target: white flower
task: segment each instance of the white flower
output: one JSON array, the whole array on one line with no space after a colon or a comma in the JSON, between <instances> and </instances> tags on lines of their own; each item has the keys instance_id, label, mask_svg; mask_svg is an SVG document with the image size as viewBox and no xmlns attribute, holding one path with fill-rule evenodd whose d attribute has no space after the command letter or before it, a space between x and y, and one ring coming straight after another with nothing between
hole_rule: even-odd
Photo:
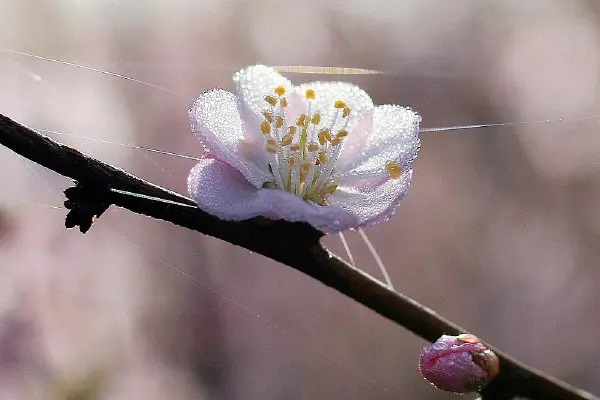
<instances>
[{"instance_id":1,"label":"white flower","mask_svg":"<svg viewBox=\"0 0 600 400\"><path fill-rule=\"evenodd\" d=\"M258 216L291 221L303 221L326 233L376 224L390 218L409 187L412 174L412 161L416 157L420 142L418 137L420 117L409 108L392 105L375 106L366 92L354 85L342 82L317 82L295 86L273 68L257 64L234 74L238 96L224 90L216 89L201 94L189 112L192 130L209 152L192 170L188 178L188 190L200 208L224 220L243 220Z\"/></svg>"}]
</instances>

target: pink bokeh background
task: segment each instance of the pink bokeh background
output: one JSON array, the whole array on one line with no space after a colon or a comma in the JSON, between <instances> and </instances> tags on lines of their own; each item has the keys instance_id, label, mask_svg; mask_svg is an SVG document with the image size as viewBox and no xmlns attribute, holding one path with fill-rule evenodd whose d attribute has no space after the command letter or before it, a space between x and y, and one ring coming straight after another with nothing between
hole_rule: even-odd
<instances>
[{"instance_id":1,"label":"pink bokeh background","mask_svg":"<svg viewBox=\"0 0 600 400\"><path fill-rule=\"evenodd\" d=\"M161 185L184 193L186 176L194 162L116 144L142 146L198 156L202 149L188 129L187 110L199 92L215 87L233 89L231 75L250 64L338 66L377 69L386 74L334 77L359 83L378 104L410 105L422 115L424 127L511 121L533 121L599 114L600 6L588 1L355 1L196 1L4 0L0 6L0 47L122 74L164 88L158 89L106 74L0 51L0 112L28 126L63 133L52 137ZM85 235L64 228L63 191L71 182L0 147L0 400L17 399L452 399L418 377L417 362L423 340L348 299L289 268L219 240L112 207ZM590 391L600 394L600 205L600 140L598 119L527 125L424 134L410 193L390 222L367 230L398 289L525 362ZM379 276L374 262L356 232L346 234L359 266ZM333 78L323 75L289 74L295 82ZM335 253L344 254L337 236L323 240Z\"/></svg>"}]
</instances>

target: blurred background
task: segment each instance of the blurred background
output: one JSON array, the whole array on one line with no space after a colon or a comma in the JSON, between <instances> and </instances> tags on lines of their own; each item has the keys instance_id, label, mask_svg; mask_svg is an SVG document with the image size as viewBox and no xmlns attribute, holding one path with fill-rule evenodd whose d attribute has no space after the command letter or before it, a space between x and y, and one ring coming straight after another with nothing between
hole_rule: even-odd
<instances>
[{"instance_id":1,"label":"blurred background","mask_svg":"<svg viewBox=\"0 0 600 400\"><path fill-rule=\"evenodd\" d=\"M135 145L198 156L202 148L189 132L187 111L197 94L214 87L233 89L232 73L250 64L339 66L382 70L383 75L339 76L288 74L296 82L324 79L351 80L365 89L377 103L409 104L423 116L423 127L492 122L545 120L599 114L598 83L600 68L600 3L593 1L342 0L338 1L232 1L2 0L0 7L0 47L121 74L163 88L158 89L123 78L0 50L0 112L28 126L55 132L52 137L166 187L185 193L185 179L194 161L147 152ZM0 148L0 399L264 399L451 399L456 396L440 393L418 376L417 357L425 341L298 272L230 244L113 207L85 235L64 228L63 191L70 181ZM411 191L390 222L367 230L398 289L523 361L589 391L600 394L600 140L598 120L583 120L423 134ZM359 266L378 277L380 272L356 232L346 234ZM343 255L338 237L325 237L327 247Z\"/></svg>"}]
</instances>

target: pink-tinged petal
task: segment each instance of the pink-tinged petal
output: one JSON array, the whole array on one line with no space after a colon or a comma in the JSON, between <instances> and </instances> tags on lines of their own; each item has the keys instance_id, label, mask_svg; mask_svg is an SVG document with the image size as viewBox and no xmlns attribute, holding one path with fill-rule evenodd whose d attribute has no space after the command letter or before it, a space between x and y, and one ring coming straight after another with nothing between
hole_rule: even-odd
<instances>
[{"instance_id":1,"label":"pink-tinged petal","mask_svg":"<svg viewBox=\"0 0 600 400\"><path fill-rule=\"evenodd\" d=\"M191 171L188 177L188 192L201 209L224 220L232 220L236 221L248 219L265 213L267 208L258 194L260 190L250 184L239 171L218 160L212 159L202 159Z\"/></svg>"},{"instance_id":2,"label":"pink-tinged petal","mask_svg":"<svg viewBox=\"0 0 600 400\"><path fill-rule=\"evenodd\" d=\"M338 188L329 198L329 204L338 206L355 215L359 221L357 227L370 226L387 220L393 216L399 203L404 197L410 185L412 177L412 169L406 169L398 179L390 179L385 174L367 179L353 178L348 178L340 180Z\"/></svg>"},{"instance_id":3,"label":"pink-tinged petal","mask_svg":"<svg viewBox=\"0 0 600 400\"><path fill-rule=\"evenodd\" d=\"M315 91L315 99L311 101L311 112L320 111L322 118L321 126L330 128L334 118L338 109L334 108L334 103L338 100L343 100L351 110L348 124L345 129L351 133L346 140L350 140L350 136L356 131L360 122L361 128L361 132L365 130L371 131L369 123L364 124L364 119L369 117L374 107L372 100L366 92L355 85L344 82L324 82L318 81L300 85L296 87L295 91L299 97L304 98L307 89L311 89ZM332 130L341 130L345 125L346 120L342 118L342 110L338 110L340 111ZM307 99L303 100L308 103Z\"/></svg>"},{"instance_id":4,"label":"pink-tinged petal","mask_svg":"<svg viewBox=\"0 0 600 400\"><path fill-rule=\"evenodd\" d=\"M336 233L348 229L356 227L358 223L357 217L350 212L340 207L333 205L321 206L303 200L297 196L285 191L270 189L264 189L258 194L271 211L269 217L276 219L283 219L292 222L306 222L322 232L329 233Z\"/></svg>"},{"instance_id":5,"label":"pink-tinged petal","mask_svg":"<svg viewBox=\"0 0 600 400\"><path fill-rule=\"evenodd\" d=\"M191 171L188 178L188 190L191 196L201 209L224 220L232 220L236 221L249 219L258 216L262 216L273 219L281 219L293 222L307 222L317 229L327 233L334 233L357 226L357 218L346 210L336 206L328 206L324 207L304 201L291 193L272 189L258 189L251 185L237 170L218 160L212 159L202 159Z\"/></svg>"},{"instance_id":6,"label":"pink-tinged petal","mask_svg":"<svg viewBox=\"0 0 600 400\"><path fill-rule=\"evenodd\" d=\"M202 93L195 102L189 112L191 128L196 136L210 152L212 156L230 165L242 173L246 179L256 187L260 187L271 178L268 169L268 163L263 151L258 147L262 145L252 138L244 131L250 128L245 126L240 114L238 101L234 94L224 90L217 89Z\"/></svg>"},{"instance_id":7,"label":"pink-tinged petal","mask_svg":"<svg viewBox=\"0 0 600 400\"><path fill-rule=\"evenodd\" d=\"M338 163L338 171L342 176L368 174L377 171L382 171L388 161L393 161L401 165L408 165L415 159L420 146L420 141L418 136L421 117L409 108L392 105L383 105L375 108L373 115L373 131L366 139L361 149L355 152L354 156L348 164Z\"/></svg>"},{"instance_id":8,"label":"pink-tinged petal","mask_svg":"<svg viewBox=\"0 0 600 400\"><path fill-rule=\"evenodd\" d=\"M500 367L499 358L473 335L469 334L462 334L457 336L442 335L436 342L423 348L419 361L419 369L424 378L441 390L458 393L469 393L479 391L488 383L498 375Z\"/></svg>"},{"instance_id":9,"label":"pink-tinged petal","mask_svg":"<svg viewBox=\"0 0 600 400\"><path fill-rule=\"evenodd\" d=\"M283 86L286 90L286 94L293 93L293 85L289 80L278 73L276 69L263 65L254 65L241 70L234 75L234 79L237 89L237 94L239 98L251 112L261 119L262 111L268 108L269 104L265 100L266 95L275 96L274 89L279 86Z\"/></svg>"}]
</instances>

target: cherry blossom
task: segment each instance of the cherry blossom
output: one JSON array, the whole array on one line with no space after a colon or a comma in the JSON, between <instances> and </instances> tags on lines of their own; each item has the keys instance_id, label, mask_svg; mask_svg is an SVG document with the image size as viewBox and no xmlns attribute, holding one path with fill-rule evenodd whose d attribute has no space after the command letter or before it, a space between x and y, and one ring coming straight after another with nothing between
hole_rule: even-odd
<instances>
[{"instance_id":1,"label":"cherry blossom","mask_svg":"<svg viewBox=\"0 0 600 400\"><path fill-rule=\"evenodd\" d=\"M343 82L315 82L295 86L273 68L256 64L234 74L237 94L221 89L210 90L200 95L189 112L192 131L205 147L206 152L200 162L192 169L188 178L188 191L201 209L222 219L237 221L260 216L275 219L306 222L327 234L372 225L389 219L408 190L412 176L412 164L420 145L418 134L421 118L409 108L393 105L375 106L366 92L355 85Z\"/></svg>"}]
</instances>

